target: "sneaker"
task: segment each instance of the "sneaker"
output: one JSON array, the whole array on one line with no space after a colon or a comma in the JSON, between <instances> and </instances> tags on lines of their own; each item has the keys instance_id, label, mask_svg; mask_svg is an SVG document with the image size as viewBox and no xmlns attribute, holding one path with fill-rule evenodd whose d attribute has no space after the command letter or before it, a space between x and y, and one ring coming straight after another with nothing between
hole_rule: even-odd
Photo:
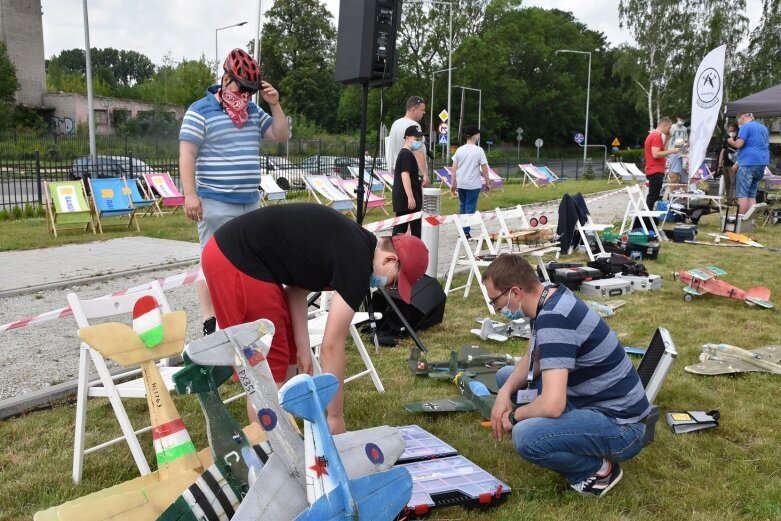
<instances>
[{"instance_id":1,"label":"sneaker","mask_svg":"<svg viewBox=\"0 0 781 521\"><path fill-rule=\"evenodd\" d=\"M203 322L203 335L208 336L216 331L216 317L211 317Z\"/></svg>"},{"instance_id":2,"label":"sneaker","mask_svg":"<svg viewBox=\"0 0 781 521\"><path fill-rule=\"evenodd\" d=\"M622 477L623 473L618 463L610 462L610 467L607 473L601 476L597 474L593 475L578 483L570 484L569 488L582 495L586 496L591 495L599 497L607 493Z\"/></svg>"},{"instance_id":3,"label":"sneaker","mask_svg":"<svg viewBox=\"0 0 781 521\"><path fill-rule=\"evenodd\" d=\"M465 236L467 240L471 240L472 238L471 234L469 232L465 232Z\"/></svg>"}]
</instances>

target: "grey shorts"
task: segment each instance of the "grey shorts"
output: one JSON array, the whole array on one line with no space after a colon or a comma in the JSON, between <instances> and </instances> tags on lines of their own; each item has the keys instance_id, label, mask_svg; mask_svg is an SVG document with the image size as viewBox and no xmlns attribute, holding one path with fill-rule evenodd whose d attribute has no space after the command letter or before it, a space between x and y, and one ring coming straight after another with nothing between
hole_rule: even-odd
<instances>
[{"instance_id":1,"label":"grey shorts","mask_svg":"<svg viewBox=\"0 0 781 521\"><path fill-rule=\"evenodd\" d=\"M197 223L200 247L201 251L217 229L232 219L243 214L258 208L260 203L244 204L227 203L209 199L201 198L203 214L201 219Z\"/></svg>"}]
</instances>

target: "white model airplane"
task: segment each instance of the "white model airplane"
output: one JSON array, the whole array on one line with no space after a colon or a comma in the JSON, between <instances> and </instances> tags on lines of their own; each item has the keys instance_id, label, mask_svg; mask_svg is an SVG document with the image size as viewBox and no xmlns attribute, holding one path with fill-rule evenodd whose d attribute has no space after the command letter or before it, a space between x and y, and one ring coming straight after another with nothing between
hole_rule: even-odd
<instances>
[{"instance_id":1,"label":"white model airplane","mask_svg":"<svg viewBox=\"0 0 781 521\"><path fill-rule=\"evenodd\" d=\"M261 425L266 432L273 451L253 482L232 519L237 521L262 519L285 520L293 519L308 508L304 442L280 407L276 386L266 359L274 332L274 326L270 321L262 319L254 322L227 328L189 344L185 351L192 361L201 365L229 365L234 367L251 403L258 413ZM337 435L333 439L348 477L352 479L386 470L392 466L404 450L404 443L397 429L384 426ZM248 360L253 357L262 359L254 368Z\"/></svg>"},{"instance_id":2,"label":"white model airplane","mask_svg":"<svg viewBox=\"0 0 781 521\"><path fill-rule=\"evenodd\" d=\"M709 375L731 374L745 372L768 372L781 375L781 366L779 362L781 358L781 345L770 345L748 350L727 344L703 344L699 363L687 366L683 369L694 374Z\"/></svg>"},{"instance_id":3,"label":"white model airplane","mask_svg":"<svg viewBox=\"0 0 781 521\"><path fill-rule=\"evenodd\" d=\"M486 318L481 319L479 318L475 321L481 325L480 329L471 329L470 332L478 336L483 340L505 341L512 337L530 338L531 334L530 325L528 320L524 318L505 323Z\"/></svg>"}]
</instances>

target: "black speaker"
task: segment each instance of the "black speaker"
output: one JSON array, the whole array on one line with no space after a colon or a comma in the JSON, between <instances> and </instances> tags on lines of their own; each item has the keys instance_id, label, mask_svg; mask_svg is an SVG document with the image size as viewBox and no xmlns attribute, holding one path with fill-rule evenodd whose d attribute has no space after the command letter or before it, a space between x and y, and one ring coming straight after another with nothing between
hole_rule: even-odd
<instances>
[{"instance_id":1,"label":"black speaker","mask_svg":"<svg viewBox=\"0 0 781 521\"><path fill-rule=\"evenodd\" d=\"M335 70L335 81L342 83L367 83L371 86L382 86L391 85L395 80L398 60L396 45L397 30L401 16L401 0L341 0L340 5Z\"/></svg>"},{"instance_id":2,"label":"black speaker","mask_svg":"<svg viewBox=\"0 0 781 521\"><path fill-rule=\"evenodd\" d=\"M445 310L446 296L439 282L434 278L424 275L412 288L410 304L403 302L397 290L389 290L388 294L394 301L399 310L410 325L415 331L422 330L442 322ZM379 329L386 329L391 333L403 333L403 326L383 297L377 291L373 297L374 310L383 313L383 317L378 323Z\"/></svg>"}]
</instances>

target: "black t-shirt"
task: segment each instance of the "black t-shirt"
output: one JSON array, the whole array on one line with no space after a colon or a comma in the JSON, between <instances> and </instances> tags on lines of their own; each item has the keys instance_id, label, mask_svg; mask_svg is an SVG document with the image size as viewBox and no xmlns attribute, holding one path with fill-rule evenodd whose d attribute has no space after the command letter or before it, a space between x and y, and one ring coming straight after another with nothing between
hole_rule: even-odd
<instances>
[{"instance_id":1,"label":"black t-shirt","mask_svg":"<svg viewBox=\"0 0 781 521\"><path fill-rule=\"evenodd\" d=\"M394 212L410 212L407 202L407 195L402 180L402 172L409 172L412 190L416 203L415 209L410 211L419 211L422 207L422 184L419 175L419 169L415 155L408 148L402 148L398 155L395 167L392 199Z\"/></svg>"},{"instance_id":2,"label":"black t-shirt","mask_svg":"<svg viewBox=\"0 0 781 521\"><path fill-rule=\"evenodd\" d=\"M373 257L378 238L352 220L336 211L321 205L304 203L292 203L257 209L233 219L217 230L214 235L215 241L226 258L240 271L257 279L317 291L333 288L356 312L366 295L369 279L373 270Z\"/></svg>"},{"instance_id":3,"label":"black t-shirt","mask_svg":"<svg viewBox=\"0 0 781 521\"><path fill-rule=\"evenodd\" d=\"M736 156L736 150L728 144L726 138L723 142L722 149L724 150L723 161L723 166L729 167L733 166Z\"/></svg>"}]
</instances>

